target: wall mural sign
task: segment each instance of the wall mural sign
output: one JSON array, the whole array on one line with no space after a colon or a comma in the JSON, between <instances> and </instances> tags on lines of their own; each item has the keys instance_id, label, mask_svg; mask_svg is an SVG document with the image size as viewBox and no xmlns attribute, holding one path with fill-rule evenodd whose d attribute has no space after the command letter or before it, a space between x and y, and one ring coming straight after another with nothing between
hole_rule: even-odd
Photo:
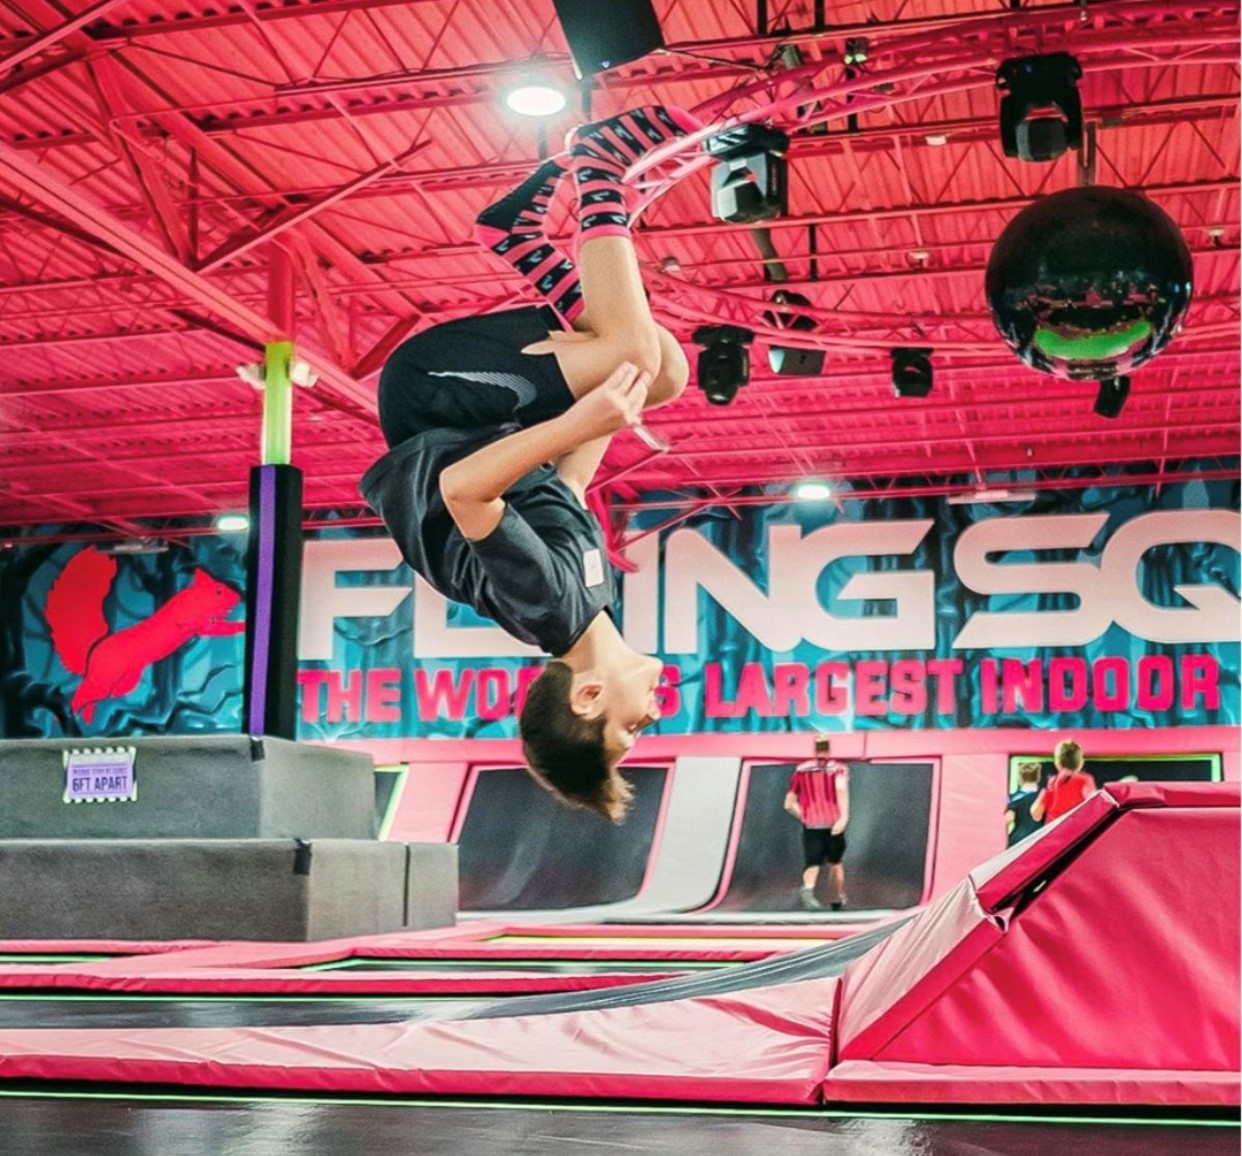
<instances>
[{"instance_id":1,"label":"wall mural sign","mask_svg":"<svg viewBox=\"0 0 1242 1156\"><path fill-rule=\"evenodd\" d=\"M950 506L933 498L818 506L783 504L711 511L638 541L629 555L639 568L623 576L620 620L630 644L666 660L660 733L739 730L1117 726L1132 727L1239 722L1239 514L1236 482L1052 493L1016 513L1003 506ZM526 688L541 668L541 656L412 577L390 540L340 533L306 542L300 642L301 734L310 739L424 736L510 737ZM40 685L63 706L23 733L56 733L56 714L90 734L94 707L124 698L125 709L109 711L116 726L140 699L142 718L158 712L146 676L171 665L168 708L189 730L239 727L241 640L233 608L244 579L240 552L185 558L141 621L128 621L98 560L67 548L30 574L23 591L24 687ZM130 630L123 674L92 675L105 645ZM125 559L159 569L159 559Z\"/></svg>"}]
</instances>

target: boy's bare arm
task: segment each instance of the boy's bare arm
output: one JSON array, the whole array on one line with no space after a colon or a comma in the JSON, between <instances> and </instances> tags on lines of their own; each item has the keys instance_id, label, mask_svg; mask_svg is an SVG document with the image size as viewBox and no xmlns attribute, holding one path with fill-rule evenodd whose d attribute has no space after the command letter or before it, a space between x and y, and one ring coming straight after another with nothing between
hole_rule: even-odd
<instances>
[{"instance_id":1,"label":"boy's bare arm","mask_svg":"<svg viewBox=\"0 0 1242 1156\"><path fill-rule=\"evenodd\" d=\"M580 446L559 458L556 462L556 469L559 477L581 500L585 500L585 492L590 485L611 441L611 435L599 438Z\"/></svg>"},{"instance_id":2,"label":"boy's bare arm","mask_svg":"<svg viewBox=\"0 0 1242 1156\"><path fill-rule=\"evenodd\" d=\"M557 460L590 443L635 423L639 418L651 378L628 363L619 367L603 384L575 402L570 409L558 417L500 439L446 468L440 476L440 488L447 510L464 537L471 540L484 539L497 527L504 513L503 493L523 476L545 462Z\"/></svg>"}]
</instances>

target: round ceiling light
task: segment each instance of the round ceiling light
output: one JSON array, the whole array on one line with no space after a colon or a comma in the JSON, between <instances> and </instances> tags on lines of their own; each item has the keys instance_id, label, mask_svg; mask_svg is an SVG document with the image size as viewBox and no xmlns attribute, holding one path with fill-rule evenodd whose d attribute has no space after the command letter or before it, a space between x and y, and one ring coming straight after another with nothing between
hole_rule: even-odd
<instances>
[{"instance_id":1,"label":"round ceiling light","mask_svg":"<svg viewBox=\"0 0 1242 1156\"><path fill-rule=\"evenodd\" d=\"M794 497L800 501L826 501L832 497L832 489L827 483L820 481L805 481L798 484L794 490Z\"/></svg>"},{"instance_id":2,"label":"round ceiling light","mask_svg":"<svg viewBox=\"0 0 1242 1156\"><path fill-rule=\"evenodd\" d=\"M561 89L545 83L532 82L519 85L507 90L504 95L504 101L507 108L514 112L524 116L540 118L551 117L563 111L568 105L567 95Z\"/></svg>"}]
</instances>

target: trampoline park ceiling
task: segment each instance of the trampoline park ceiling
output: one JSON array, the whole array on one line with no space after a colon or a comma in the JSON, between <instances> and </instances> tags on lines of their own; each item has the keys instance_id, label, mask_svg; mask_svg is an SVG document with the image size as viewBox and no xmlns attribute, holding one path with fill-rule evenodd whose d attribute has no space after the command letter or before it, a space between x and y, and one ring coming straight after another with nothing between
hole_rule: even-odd
<instances>
[{"instance_id":1,"label":"trampoline park ceiling","mask_svg":"<svg viewBox=\"0 0 1242 1156\"><path fill-rule=\"evenodd\" d=\"M711 120L770 121L790 135L788 210L758 227L713 218L707 157L686 150L645 175L649 194L637 237L655 312L695 357L694 330L724 320L756 329L750 380L729 406L711 405L696 387L649 422L670 446L661 454L629 436L616 439L599 477L599 496L622 508L657 490L683 504L754 500L757 485L817 478L869 494L960 493L999 485L1078 486L1123 467L1137 480L1235 475L1238 443L1238 10L1232 3L1152 0L998 4L989 0L656 0L666 48L580 83L551 0L6 0L0 10L0 540L49 527L123 537L209 525L218 512L246 507L247 469L258 462L262 397L237 371L262 359L263 343L290 336L319 381L295 392L293 462L304 470L307 517L368 521L356 481L383 448L374 420L376 371L397 342L438 321L532 300L519 279L469 240L473 217L560 145L572 124L645 102L697 107ZM1013 214L1042 195L1088 182L1142 190L1177 221L1194 258L1194 296L1184 330L1163 353L1133 373L1130 398L1116 418L1094 413L1095 382L1066 382L1023 366L996 335L984 295L984 270L994 242ZM997 67L1008 58L1065 50L1080 62L1085 145L1045 164L1005 156L998 128ZM765 347L779 339L769 308L776 280L805 298L823 371L804 377L774 374ZM542 122L507 111L502 95L534 72L569 90L567 111ZM891 349L930 348L935 385L925 397L894 397Z\"/></svg>"}]
</instances>

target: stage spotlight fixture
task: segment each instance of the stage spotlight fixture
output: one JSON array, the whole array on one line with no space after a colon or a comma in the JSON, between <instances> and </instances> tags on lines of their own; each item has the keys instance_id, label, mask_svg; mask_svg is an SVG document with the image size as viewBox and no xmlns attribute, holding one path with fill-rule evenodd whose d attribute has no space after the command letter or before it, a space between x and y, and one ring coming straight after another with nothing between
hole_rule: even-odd
<instances>
[{"instance_id":1,"label":"stage spotlight fixture","mask_svg":"<svg viewBox=\"0 0 1242 1156\"><path fill-rule=\"evenodd\" d=\"M1002 63L996 74L997 87L1005 94L1000 103L1000 134L1005 155L1033 162L1054 161L1070 148L1081 148L1083 128L1081 99L1076 86L1083 73L1078 61L1067 52L1013 58Z\"/></svg>"},{"instance_id":2,"label":"stage spotlight fixture","mask_svg":"<svg viewBox=\"0 0 1242 1156\"><path fill-rule=\"evenodd\" d=\"M637 59L664 47L662 32L651 0L554 0L554 7L569 46L578 78L601 72Z\"/></svg>"},{"instance_id":3,"label":"stage spotlight fixture","mask_svg":"<svg viewBox=\"0 0 1242 1156\"><path fill-rule=\"evenodd\" d=\"M778 375L803 377L819 375L822 371L825 358L825 350L770 345L768 352L769 367ZM763 313L763 320L771 326L796 332L810 332L816 329L816 321L804 315L773 310ZM811 301L803 295L782 288L772 295L772 302L777 305L790 305L811 306Z\"/></svg>"},{"instance_id":4,"label":"stage spotlight fixture","mask_svg":"<svg viewBox=\"0 0 1242 1156\"><path fill-rule=\"evenodd\" d=\"M895 396L901 398L909 397L922 398L929 396L933 386L933 372L930 348L906 347L897 347L890 350L892 381Z\"/></svg>"},{"instance_id":5,"label":"stage spotlight fixture","mask_svg":"<svg viewBox=\"0 0 1242 1156\"><path fill-rule=\"evenodd\" d=\"M787 171L786 155L789 147L789 137L779 130L755 124L742 124L704 142L705 151L719 159L711 178L712 213L717 219L734 223L749 223L769 219L786 213L788 208Z\"/></svg>"},{"instance_id":6,"label":"stage spotlight fixture","mask_svg":"<svg viewBox=\"0 0 1242 1156\"><path fill-rule=\"evenodd\" d=\"M523 116L538 118L554 116L567 108L568 98L563 90L550 84L532 81L518 84L506 90L504 94L504 103L509 110Z\"/></svg>"},{"instance_id":7,"label":"stage spotlight fixture","mask_svg":"<svg viewBox=\"0 0 1242 1156\"><path fill-rule=\"evenodd\" d=\"M1124 374L1116 377L1101 380L1094 408L1095 414L1107 418L1117 418L1123 409L1130 392L1130 378Z\"/></svg>"},{"instance_id":8,"label":"stage spotlight fixture","mask_svg":"<svg viewBox=\"0 0 1242 1156\"><path fill-rule=\"evenodd\" d=\"M703 347L697 359L697 384L711 404L724 406L731 403L740 388L748 383L750 367L748 346L754 339L753 331L737 326L700 326L692 333L692 340Z\"/></svg>"},{"instance_id":9,"label":"stage spotlight fixture","mask_svg":"<svg viewBox=\"0 0 1242 1156\"><path fill-rule=\"evenodd\" d=\"M845 41L845 49L843 57L844 63L848 66L863 64L867 62L869 55L869 43L867 38L850 38Z\"/></svg>"}]
</instances>

